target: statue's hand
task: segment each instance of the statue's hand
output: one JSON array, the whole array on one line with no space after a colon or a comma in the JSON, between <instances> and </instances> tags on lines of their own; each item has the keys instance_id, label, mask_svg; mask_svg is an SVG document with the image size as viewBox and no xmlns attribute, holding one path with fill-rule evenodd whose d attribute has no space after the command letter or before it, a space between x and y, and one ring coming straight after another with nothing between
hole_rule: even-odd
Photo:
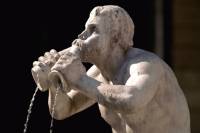
<instances>
[{"instance_id":1,"label":"statue's hand","mask_svg":"<svg viewBox=\"0 0 200 133\"><path fill-rule=\"evenodd\" d=\"M45 91L49 89L50 85L50 82L48 80L48 75L52 67L56 62L59 59L60 55L56 52L57 51L53 49L50 52L46 52L44 55L44 56L39 57L38 60L33 62L32 75L34 79L34 80L38 86L41 91Z\"/></svg>"},{"instance_id":2,"label":"statue's hand","mask_svg":"<svg viewBox=\"0 0 200 133\"><path fill-rule=\"evenodd\" d=\"M64 79L66 83L67 84L71 86L76 86L77 81L82 77L80 76L86 75L86 70L84 66L81 61L80 57L75 54L68 52L70 53L65 54L59 58L59 59L56 63L51 69L51 71L57 71L62 74Z\"/></svg>"}]
</instances>

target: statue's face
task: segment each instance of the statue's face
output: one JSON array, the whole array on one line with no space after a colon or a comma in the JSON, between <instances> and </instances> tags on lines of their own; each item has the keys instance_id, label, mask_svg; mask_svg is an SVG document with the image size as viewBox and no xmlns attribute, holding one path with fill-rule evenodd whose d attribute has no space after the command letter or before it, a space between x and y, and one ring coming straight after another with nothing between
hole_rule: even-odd
<instances>
[{"instance_id":1,"label":"statue's face","mask_svg":"<svg viewBox=\"0 0 200 133\"><path fill-rule=\"evenodd\" d=\"M84 58L89 58L90 61L90 59L97 56L101 56L102 54L106 54L105 52L107 51L109 43L109 38L110 38L108 30L110 30L105 26L107 26L106 22L106 18L99 16L90 16L90 17L87 21L85 26L85 30L79 35L79 40L80 38L83 42L82 47L81 45L82 51ZM87 60L89 60L88 59L84 59Z\"/></svg>"}]
</instances>

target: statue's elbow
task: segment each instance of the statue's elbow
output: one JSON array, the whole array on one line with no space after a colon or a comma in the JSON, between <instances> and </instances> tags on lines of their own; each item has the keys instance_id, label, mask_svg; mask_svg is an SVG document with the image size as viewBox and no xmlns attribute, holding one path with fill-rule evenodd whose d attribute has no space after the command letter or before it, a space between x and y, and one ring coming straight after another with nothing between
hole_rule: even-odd
<instances>
[{"instance_id":1,"label":"statue's elbow","mask_svg":"<svg viewBox=\"0 0 200 133\"><path fill-rule=\"evenodd\" d=\"M70 113L65 111L66 112L64 112L60 110L55 109L53 113L52 109L50 109L50 113L53 118L57 120L63 120L69 117L70 117Z\"/></svg>"},{"instance_id":2,"label":"statue's elbow","mask_svg":"<svg viewBox=\"0 0 200 133\"><path fill-rule=\"evenodd\" d=\"M67 118L68 117L64 117L63 115L57 115L53 117L54 119L59 120L63 120Z\"/></svg>"}]
</instances>

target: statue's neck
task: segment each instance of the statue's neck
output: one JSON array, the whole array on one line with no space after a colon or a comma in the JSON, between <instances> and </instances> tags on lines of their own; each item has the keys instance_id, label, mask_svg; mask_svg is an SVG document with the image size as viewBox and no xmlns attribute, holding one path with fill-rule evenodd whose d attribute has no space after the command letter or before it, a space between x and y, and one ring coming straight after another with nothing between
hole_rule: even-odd
<instances>
[{"instance_id":1,"label":"statue's neck","mask_svg":"<svg viewBox=\"0 0 200 133\"><path fill-rule=\"evenodd\" d=\"M101 56L101 59L95 61L94 64L100 69L101 73L105 79L106 78L108 81L112 81L120 70L121 67L125 59L125 53L122 49L118 48L113 49L110 53L106 54L108 55Z\"/></svg>"}]
</instances>

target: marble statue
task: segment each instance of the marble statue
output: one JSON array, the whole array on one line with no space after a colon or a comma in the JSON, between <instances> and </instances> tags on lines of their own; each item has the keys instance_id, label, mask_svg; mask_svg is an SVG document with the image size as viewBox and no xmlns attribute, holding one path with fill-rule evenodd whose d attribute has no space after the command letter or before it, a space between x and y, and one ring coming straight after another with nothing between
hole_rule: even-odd
<instances>
[{"instance_id":1,"label":"marble statue","mask_svg":"<svg viewBox=\"0 0 200 133\"><path fill-rule=\"evenodd\" d=\"M46 53L33 63L32 74L34 79L41 91L49 91L49 98L48 102L51 113L52 102L54 99L56 88L60 88L58 93L57 102L55 109L54 118L60 120L67 118L87 108L96 103L98 104L101 115L111 127L113 133L190 133L190 116L187 102L174 74L174 73L165 62L153 53L133 47L134 23L126 11L122 7L111 5L98 6L93 9L85 25L85 29L72 44L72 46L59 52L52 50ZM87 72L82 62L88 62L94 64Z\"/></svg>"}]
</instances>

